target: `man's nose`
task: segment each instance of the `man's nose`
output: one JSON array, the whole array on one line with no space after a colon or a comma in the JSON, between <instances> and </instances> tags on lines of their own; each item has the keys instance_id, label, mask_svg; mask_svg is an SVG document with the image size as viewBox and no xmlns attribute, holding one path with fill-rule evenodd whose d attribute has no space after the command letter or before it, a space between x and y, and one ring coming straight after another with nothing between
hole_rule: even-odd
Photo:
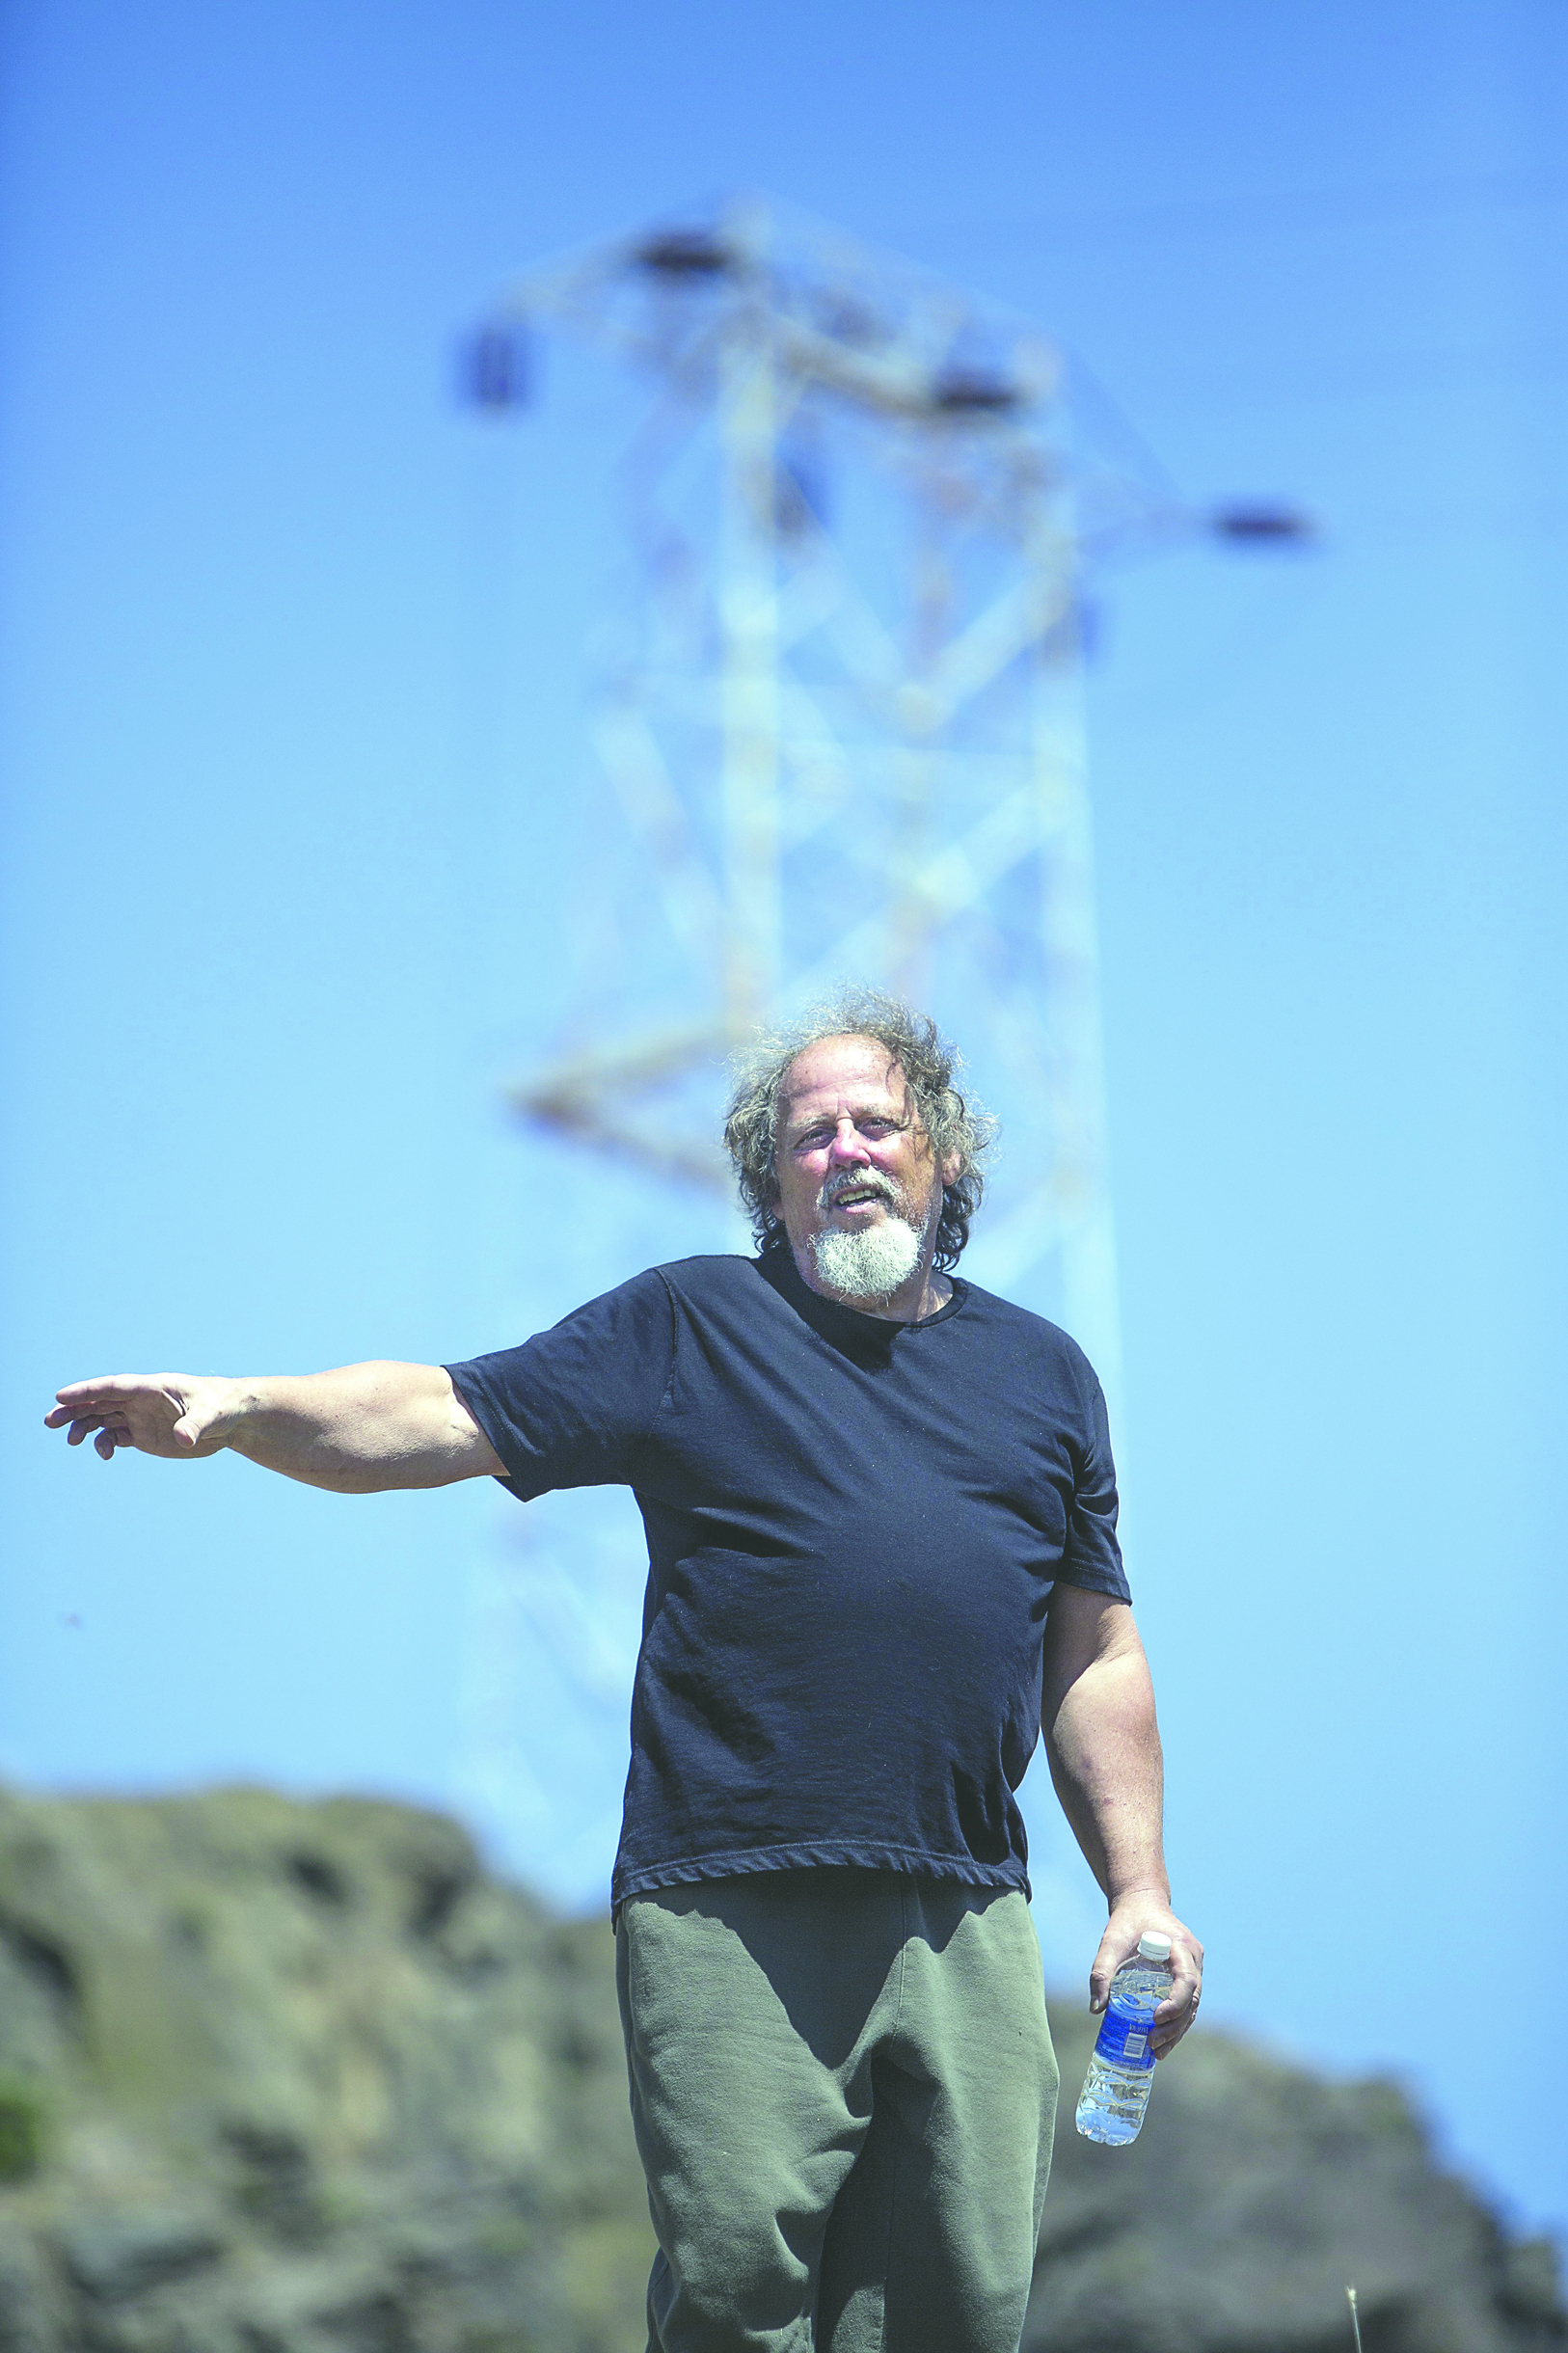
<instances>
[{"instance_id":1,"label":"man's nose","mask_svg":"<svg viewBox=\"0 0 1568 2353\"><path fill-rule=\"evenodd\" d=\"M870 1159L869 1149L848 1114L839 1120L830 1149L830 1155L833 1161L863 1164Z\"/></svg>"}]
</instances>

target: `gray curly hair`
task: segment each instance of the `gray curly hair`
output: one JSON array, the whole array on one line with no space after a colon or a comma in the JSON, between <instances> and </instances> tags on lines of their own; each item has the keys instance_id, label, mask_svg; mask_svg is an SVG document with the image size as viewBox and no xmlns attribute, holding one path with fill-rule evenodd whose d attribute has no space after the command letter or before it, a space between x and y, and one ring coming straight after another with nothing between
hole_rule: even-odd
<instances>
[{"instance_id":1,"label":"gray curly hair","mask_svg":"<svg viewBox=\"0 0 1568 2353\"><path fill-rule=\"evenodd\" d=\"M942 1273L952 1269L968 1241L970 1221L982 1203L986 1180L980 1164L995 1141L996 1122L956 1084L962 1064L957 1050L941 1037L933 1020L894 998L870 988L849 987L786 1025L762 1031L733 1061L733 1087L723 1135L760 1253L783 1243L776 1159L776 1129L782 1085L794 1062L811 1045L837 1037L870 1037L885 1047L904 1074L909 1097L937 1161L956 1151L960 1166L953 1183L944 1185L933 1265Z\"/></svg>"}]
</instances>

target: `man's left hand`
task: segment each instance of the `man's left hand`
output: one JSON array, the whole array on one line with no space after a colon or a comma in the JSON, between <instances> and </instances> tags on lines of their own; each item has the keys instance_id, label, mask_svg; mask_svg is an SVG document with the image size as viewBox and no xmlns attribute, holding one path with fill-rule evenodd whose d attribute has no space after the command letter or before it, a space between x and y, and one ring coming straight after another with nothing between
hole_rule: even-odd
<instances>
[{"instance_id":1,"label":"man's left hand","mask_svg":"<svg viewBox=\"0 0 1568 2353\"><path fill-rule=\"evenodd\" d=\"M1105 2009L1115 1972L1135 1956L1140 1936L1150 1932L1170 1936L1173 1982L1170 1993L1156 2008L1149 2045L1156 2058L1167 2056L1197 2017L1202 1988L1203 1947L1155 1892L1129 1891L1115 1904L1090 1975L1091 2012L1099 2013Z\"/></svg>"}]
</instances>

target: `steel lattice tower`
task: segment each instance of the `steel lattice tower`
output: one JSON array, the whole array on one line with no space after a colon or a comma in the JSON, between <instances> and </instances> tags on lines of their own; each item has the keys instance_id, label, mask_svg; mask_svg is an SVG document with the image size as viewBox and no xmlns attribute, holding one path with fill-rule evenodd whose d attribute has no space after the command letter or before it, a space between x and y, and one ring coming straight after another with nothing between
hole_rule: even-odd
<instances>
[{"instance_id":1,"label":"steel lattice tower","mask_svg":"<svg viewBox=\"0 0 1568 2353\"><path fill-rule=\"evenodd\" d=\"M589 340L645 377L651 397L623 474L634 565L603 647L591 728L632 853L617 929L626 957L622 1002L515 1092L527 1119L679 1180L728 1187L716 1148L717 1063L754 1022L825 995L840 980L870 981L930 1005L964 1045L977 1090L1004 1120L1005 1152L971 1252L976 1274L1060 1317L1115 1385L1118 1354L1114 1255L1106 1163L1090 827L1081 713L1081 589L1087 555L1153 517L1165 493L1128 460L1096 454L1070 410L1062 357L1027 324L823 227L749 202L700 227L608 242L528 274L507 292L475 348L475 391L496 405L516 392L520 333L558 332Z\"/></svg>"}]
</instances>

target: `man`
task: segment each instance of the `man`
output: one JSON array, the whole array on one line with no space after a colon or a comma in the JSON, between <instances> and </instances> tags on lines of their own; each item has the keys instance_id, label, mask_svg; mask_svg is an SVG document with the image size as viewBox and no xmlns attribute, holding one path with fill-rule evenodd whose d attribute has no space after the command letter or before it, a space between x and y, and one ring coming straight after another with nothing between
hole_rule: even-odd
<instances>
[{"instance_id":1,"label":"man","mask_svg":"<svg viewBox=\"0 0 1568 2353\"><path fill-rule=\"evenodd\" d=\"M254 1382L137 1376L73 1384L47 1419L109 1458L120 1445L172 1457L231 1449L306 1482L355 1493L494 1474L525 1501L555 1486L630 1483L642 1509L651 1558L622 1836L611 1888L634 2117L660 2246L647 2299L653 2353L1015 2353L1050 2157L1057 2087L1014 1792L1042 1723L1055 1787L1110 1907L1090 1984L1095 2008L1146 1930L1170 1935L1176 1975L1151 2041L1168 2051L1198 2009L1202 1948L1171 1911L1161 1848L1161 1763L1151 1690L1115 1539L1116 1495L1102 1396L1082 1353L1052 1325L951 1276L981 1197L986 1127L955 1086L955 1059L931 1023L884 998L859 994L761 1045L740 1076L725 1131L760 1255L691 1259L641 1275L520 1347L447 1368L378 1364Z\"/></svg>"}]
</instances>

